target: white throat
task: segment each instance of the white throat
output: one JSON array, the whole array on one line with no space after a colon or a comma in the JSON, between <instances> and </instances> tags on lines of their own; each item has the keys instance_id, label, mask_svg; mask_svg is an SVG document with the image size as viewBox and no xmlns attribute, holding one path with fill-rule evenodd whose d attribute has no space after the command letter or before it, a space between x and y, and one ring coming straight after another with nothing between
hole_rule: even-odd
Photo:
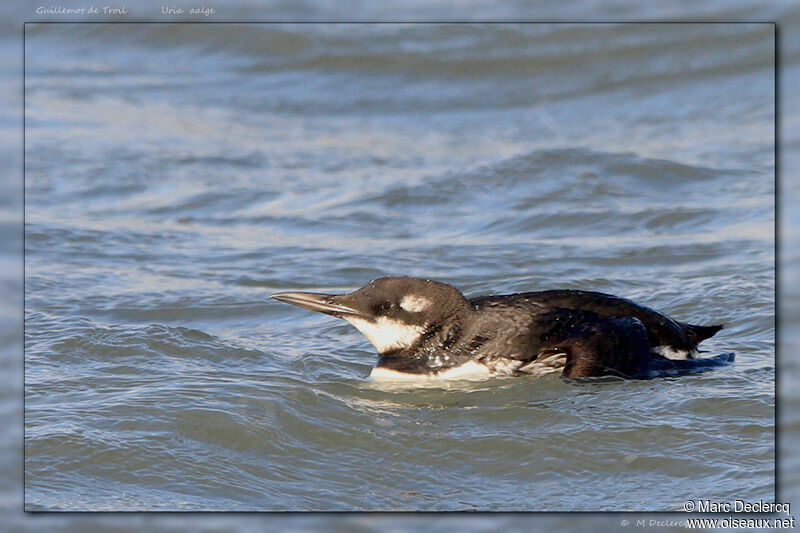
<instances>
[{"instance_id":1,"label":"white throat","mask_svg":"<svg viewBox=\"0 0 800 533\"><path fill-rule=\"evenodd\" d=\"M353 316L346 316L342 317L355 327L369 340L379 353L410 347L425 333L422 327L409 325L384 317L380 317L373 321Z\"/></svg>"}]
</instances>

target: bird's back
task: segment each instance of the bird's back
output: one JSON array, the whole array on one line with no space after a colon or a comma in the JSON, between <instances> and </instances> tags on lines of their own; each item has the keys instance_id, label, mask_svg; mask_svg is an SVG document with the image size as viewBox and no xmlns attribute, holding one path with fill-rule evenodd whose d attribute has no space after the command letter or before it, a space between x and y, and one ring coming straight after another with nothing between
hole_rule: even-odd
<instances>
[{"instance_id":1,"label":"bird's back","mask_svg":"<svg viewBox=\"0 0 800 533\"><path fill-rule=\"evenodd\" d=\"M514 311L509 316L517 316L521 312L527 313L535 322L537 317L557 313L568 321L569 317L578 322L599 319L632 317L640 320L644 325L652 347L657 351L669 350L675 353L685 352L688 357L696 348L698 343L716 333L723 326L695 326L677 321L658 311L627 299L599 292L572 290L549 290L498 296L485 296L473 298L469 301L479 313L506 314L504 310Z\"/></svg>"}]
</instances>

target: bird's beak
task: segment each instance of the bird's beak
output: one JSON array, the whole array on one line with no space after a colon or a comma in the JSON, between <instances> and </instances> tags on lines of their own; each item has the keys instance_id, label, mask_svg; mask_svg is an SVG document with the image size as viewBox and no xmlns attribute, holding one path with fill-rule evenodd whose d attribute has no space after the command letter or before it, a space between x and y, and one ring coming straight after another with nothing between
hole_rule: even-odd
<instances>
[{"instance_id":1,"label":"bird's beak","mask_svg":"<svg viewBox=\"0 0 800 533\"><path fill-rule=\"evenodd\" d=\"M303 308L308 310L320 312L335 316L350 315L364 315L360 311L338 301L341 295L336 295L302 292L282 292L271 295L271 298Z\"/></svg>"}]
</instances>

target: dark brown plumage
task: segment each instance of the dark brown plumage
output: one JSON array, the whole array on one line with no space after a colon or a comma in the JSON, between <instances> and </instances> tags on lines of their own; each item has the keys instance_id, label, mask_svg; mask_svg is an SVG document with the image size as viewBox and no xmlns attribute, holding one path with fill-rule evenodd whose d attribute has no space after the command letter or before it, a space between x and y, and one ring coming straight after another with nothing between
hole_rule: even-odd
<instances>
[{"instance_id":1,"label":"dark brown plumage","mask_svg":"<svg viewBox=\"0 0 800 533\"><path fill-rule=\"evenodd\" d=\"M473 362L483 366L490 375L512 375L537 374L561 369L564 377L577 378L611 376L639 378L704 370L733 360L733 354L695 360L698 344L721 329L722 325L700 326L683 323L633 301L602 293L573 290L554 290L467 299L453 286L435 281L406 277L379 278L350 294L280 293L272 296L278 300L343 318L361 330L378 349L379 357L376 368L406 375L440 376Z\"/></svg>"}]
</instances>

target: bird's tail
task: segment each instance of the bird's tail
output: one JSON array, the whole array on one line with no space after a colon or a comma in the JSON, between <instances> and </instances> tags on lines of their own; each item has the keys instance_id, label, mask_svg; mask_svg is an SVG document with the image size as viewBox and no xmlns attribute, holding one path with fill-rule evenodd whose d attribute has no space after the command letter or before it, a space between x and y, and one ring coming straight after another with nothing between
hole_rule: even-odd
<instances>
[{"instance_id":1,"label":"bird's tail","mask_svg":"<svg viewBox=\"0 0 800 533\"><path fill-rule=\"evenodd\" d=\"M695 344L697 344L715 335L719 331L724 328L724 324L713 325L711 326L704 326L685 324L692 334L693 335Z\"/></svg>"}]
</instances>

